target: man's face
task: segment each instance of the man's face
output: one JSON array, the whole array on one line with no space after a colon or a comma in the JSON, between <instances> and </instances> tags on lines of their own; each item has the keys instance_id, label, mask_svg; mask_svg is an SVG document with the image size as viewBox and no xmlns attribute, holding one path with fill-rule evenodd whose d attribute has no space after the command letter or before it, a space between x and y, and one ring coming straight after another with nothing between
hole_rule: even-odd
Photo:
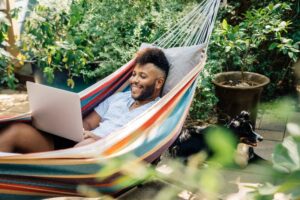
<instances>
[{"instance_id":1,"label":"man's face","mask_svg":"<svg viewBox=\"0 0 300 200\"><path fill-rule=\"evenodd\" d=\"M131 86L131 94L133 99L141 101L146 100L150 100L150 99L158 97L159 95L164 82L164 73L152 63L148 63L144 65L141 65L137 64L134 69L131 77L129 81Z\"/></svg>"}]
</instances>

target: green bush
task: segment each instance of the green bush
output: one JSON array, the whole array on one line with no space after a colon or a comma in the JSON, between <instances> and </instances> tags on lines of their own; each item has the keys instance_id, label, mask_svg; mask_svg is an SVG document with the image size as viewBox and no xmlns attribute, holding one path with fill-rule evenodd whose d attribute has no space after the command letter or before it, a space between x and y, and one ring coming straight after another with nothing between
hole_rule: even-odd
<instances>
[{"instance_id":1,"label":"green bush","mask_svg":"<svg viewBox=\"0 0 300 200\"><path fill-rule=\"evenodd\" d=\"M40 1L27 21L25 27L25 34L23 37L23 50L29 57L38 61L38 66L42 68L44 72L50 81L55 78L53 74L55 71L63 69L69 71L69 85L74 85L72 77L81 76L85 79L98 78L103 78L124 64L131 58L138 48L141 42L150 42L156 39L172 25L190 3L180 0L173 1L169 0L128 1L122 0L118 1L106 0L101 1L95 0L74 0L64 6L58 5L60 1ZM94 67L88 63L98 62L100 67Z\"/></svg>"},{"instance_id":2,"label":"green bush","mask_svg":"<svg viewBox=\"0 0 300 200\"><path fill-rule=\"evenodd\" d=\"M16 87L17 79L15 78L14 71L14 65L12 64L13 58L13 57L9 52L5 50L5 47L9 47L9 44L7 43L8 37L8 29L11 25L7 18L6 19L6 14L2 12L0 12L0 80L1 86L7 86L10 88L15 89Z\"/></svg>"},{"instance_id":3,"label":"green bush","mask_svg":"<svg viewBox=\"0 0 300 200\"><path fill-rule=\"evenodd\" d=\"M190 109L190 118L193 119L199 119L204 120L210 118L215 112L214 108L216 103L217 103L217 99L215 95L214 94L214 88L212 84L213 73L214 75L215 73L214 68L205 67L201 73L199 79L193 100L192 105Z\"/></svg>"},{"instance_id":4,"label":"green bush","mask_svg":"<svg viewBox=\"0 0 300 200\"><path fill-rule=\"evenodd\" d=\"M211 44L211 51L220 53L215 59L222 56L221 62L218 64L222 71L246 70L263 74L271 78L271 83L267 92L270 97L274 96L274 92L276 91L276 86L284 74L283 72L287 70L292 66L287 63L283 63L279 66L274 60L278 58L285 60L296 62L299 52L299 43L295 41L286 34L289 30L292 22L284 19L284 15L291 10L291 4L285 3L279 3L275 4L271 3L265 7L247 10L242 20L236 25L229 25L225 19L217 25Z\"/></svg>"},{"instance_id":5,"label":"green bush","mask_svg":"<svg viewBox=\"0 0 300 200\"><path fill-rule=\"evenodd\" d=\"M41 1L34 9L30 17L26 19L25 26L25 33L21 36L22 44L22 50L29 60L34 60L37 62L37 66L41 68L50 83L54 80L54 72L65 70L68 72L69 78L67 84L72 87L74 84L73 77L82 76L86 79L87 77L83 76L84 70L88 70L91 69L91 65L87 65L88 61L94 61L94 56L91 50L91 44L93 41L87 37L84 31L80 30L79 25L82 21L87 8L84 1L74 1L70 4L66 3L61 5L58 1Z\"/></svg>"},{"instance_id":6,"label":"green bush","mask_svg":"<svg viewBox=\"0 0 300 200\"><path fill-rule=\"evenodd\" d=\"M275 0L270 2L260 2L261 7L257 7L256 1L251 1L252 5L242 13L237 12L242 7L240 3L236 2L220 11L220 15L216 23L209 47L208 54L208 61L205 67L211 74L206 76L202 82L210 82L215 73L223 71L241 71L246 70L263 74L270 78L271 82L265 90L263 97L267 100L274 98L279 94L285 94L293 89L292 64L299 58L299 20L295 20L294 16L295 14L292 9L296 1L286 2ZM196 99L191 109L191 116L199 118L205 118L213 110L215 99L214 95L205 91L213 91L212 84L210 83L205 85L199 84L198 89L200 97ZM198 100L205 100L201 102Z\"/></svg>"}]
</instances>

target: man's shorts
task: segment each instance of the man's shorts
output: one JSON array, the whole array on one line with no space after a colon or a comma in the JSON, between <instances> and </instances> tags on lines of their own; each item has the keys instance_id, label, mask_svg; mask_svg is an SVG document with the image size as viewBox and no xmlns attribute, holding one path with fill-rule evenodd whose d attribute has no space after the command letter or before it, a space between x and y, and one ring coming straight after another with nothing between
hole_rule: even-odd
<instances>
[{"instance_id":1,"label":"man's shorts","mask_svg":"<svg viewBox=\"0 0 300 200\"><path fill-rule=\"evenodd\" d=\"M77 142L61 137L60 136L52 135L54 146L55 150L70 148L77 144Z\"/></svg>"},{"instance_id":2,"label":"man's shorts","mask_svg":"<svg viewBox=\"0 0 300 200\"><path fill-rule=\"evenodd\" d=\"M77 142L71 140L58 136L57 136L53 134L48 133L44 131L39 130L40 132L50 139L51 138L53 142L54 146L54 150L57 150L69 148L73 147Z\"/></svg>"}]
</instances>

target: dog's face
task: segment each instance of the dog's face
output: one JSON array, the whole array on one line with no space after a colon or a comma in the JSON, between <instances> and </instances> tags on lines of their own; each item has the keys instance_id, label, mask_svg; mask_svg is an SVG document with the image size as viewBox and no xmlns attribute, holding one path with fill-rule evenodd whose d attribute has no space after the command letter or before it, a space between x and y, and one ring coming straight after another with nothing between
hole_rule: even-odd
<instances>
[{"instance_id":1,"label":"dog's face","mask_svg":"<svg viewBox=\"0 0 300 200\"><path fill-rule=\"evenodd\" d=\"M239 139L239 142L247 144L255 147L256 145L257 147L257 143L263 140L263 137L254 131L250 121L250 116L248 112L244 111L242 111L237 117L232 120L231 121L228 125L228 126L236 135Z\"/></svg>"}]
</instances>

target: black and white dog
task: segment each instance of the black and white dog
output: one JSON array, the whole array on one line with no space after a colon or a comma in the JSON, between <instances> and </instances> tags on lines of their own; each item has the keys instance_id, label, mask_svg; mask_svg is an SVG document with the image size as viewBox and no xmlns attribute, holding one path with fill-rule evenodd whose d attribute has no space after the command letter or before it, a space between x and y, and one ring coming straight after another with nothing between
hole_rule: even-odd
<instances>
[{"instance_id":1,"label":"black and white dog","mask_svg":"<svg viewBox=\"0 0 300 200\"><path fill-rule=\"evenodd\" d=\"M209 154L212 153L205 141L205 135L217 126L213 126L204 127L196 126L192 127L184 128L179 136L175 142L171 146L169 149L169 153L171 154L171 157L178 157L186 161L188 157L201 151L205 151ZM262 141L263 137L254 131L250 121L250 116L248 112L242 111L239 115L230 121L225 127L229 129L232 134L236 137L237 141L237 149L242 149L238 147L238 143L244 143L248 146L247 151L248 157L246 158L247 162L253 158L257 156L254 152L253 147L256 147L258 142Z\"/></svg>"}]
</instances>

